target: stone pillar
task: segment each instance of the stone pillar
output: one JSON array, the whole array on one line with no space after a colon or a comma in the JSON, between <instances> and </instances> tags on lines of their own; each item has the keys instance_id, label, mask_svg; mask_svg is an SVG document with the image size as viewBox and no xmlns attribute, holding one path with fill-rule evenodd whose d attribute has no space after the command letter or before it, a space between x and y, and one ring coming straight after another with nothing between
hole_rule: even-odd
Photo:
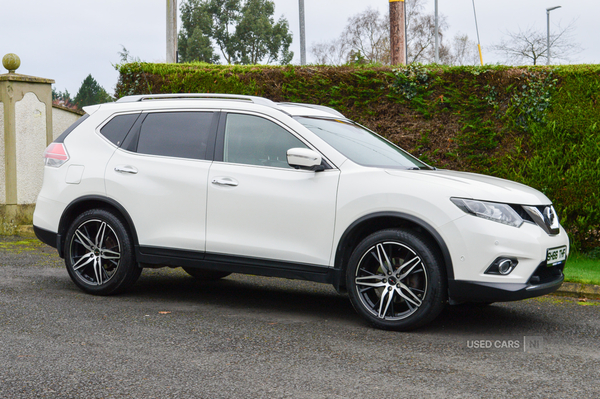
<instances>
[{"instance_id":1,"label":"stone pillar","mask_svg":"<svg viewBox=\"0 0 600 399\"><path fill-rule=\"evenodd\" d=\"M14 54L6 54L2 60L3 66L8 70L8 74L0 74L0 223L0 234L14 234L18 226L31 224L36 199L42 185L44 168L42 155L45 147L53 141L52 120L52 88L53 80L18 74L14 71L20 66L19 57Z\"/></svg>"}]
</instances>

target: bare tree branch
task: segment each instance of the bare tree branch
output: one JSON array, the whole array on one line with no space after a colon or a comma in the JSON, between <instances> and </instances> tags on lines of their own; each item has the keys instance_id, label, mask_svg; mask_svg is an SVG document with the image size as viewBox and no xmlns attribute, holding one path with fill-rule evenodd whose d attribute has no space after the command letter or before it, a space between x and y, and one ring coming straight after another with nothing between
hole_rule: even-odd
<instances>
[{"instance_id":1,"label":"bare tree branch","mask_svg":"<svg viewBox=\"0 0 600 399\"><path fill-rule=\"evenodd\" d=\"M348 51L346 44L339 38L332 41L316 43L312 45L310 51L316 59L316 64L323 65L340 65L347 61L346 60Z\"/></svg>"},{"instance_id":2,"label":"bare tree branch","mask_svg":"<svg viewBox=\"0 0 600 399\"><path fill-rule=\"evenodd\" d=\"M536 30L529 26L527 29L514 32L509 31L505 32L506 38L499 43L491 46L492 51L504 55L506 62L511 64L528 63L536 65L548 56L547 36L547 32ZM574 42L573 35L576 21L573 21L564 29L559 26L553 29L554 33L551 33L550 38L551 60L569 61L570 57L581 52L581 48L579 44Z\"/></svg>"},{"instance_id":3,"label":"bare tree branch","mask_svg":"<svg viewBox=\"0 0 600 399\"><path fill-rule=\"evenodd\" d=\"M350 18L342 34L342 40L351 49L351 53L358 53L369 62L374 63L390 63L389 30L389 18L381 17L378 11L370 8Z\"/></svg>"},{"instance_id":4,"label":"bare tree branch","mask_svg":"<svg viewBox=\"0 0 600 399\"><path fill-rule=\"evenodd\" d=\"M480 62L479 56L477 48L477 43L469 39L468 35L458 33L453 39L452 51L449 62L450 65L478 65Z\"/></svg>"}]
</instances>

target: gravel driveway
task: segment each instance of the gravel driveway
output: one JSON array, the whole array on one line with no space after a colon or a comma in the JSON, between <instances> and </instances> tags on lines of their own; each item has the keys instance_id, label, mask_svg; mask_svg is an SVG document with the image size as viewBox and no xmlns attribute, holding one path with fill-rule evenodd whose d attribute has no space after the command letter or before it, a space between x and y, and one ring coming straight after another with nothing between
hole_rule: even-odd
<instances>
[{"instance_id":1,"label":"gravel driveway","mask_svg":"<svg viewBox=\"0 0 600 399\"><path fill-rule=\"evenodd\" d=\"M56 251L34 240L6 236L0 239L0 398L253 398L482 397L583 398L600 397L600 301L583 302L550 296L512 303L495 304L488 307L451 307L427 327L407 334L372 329L354 312L347 297L337 294L332 287L309 282L236 275L211 283L197 282L179 269L145 270L131 292L115 297L96 297L82 293L72 284Z\"/></svg>"}]
</instances>

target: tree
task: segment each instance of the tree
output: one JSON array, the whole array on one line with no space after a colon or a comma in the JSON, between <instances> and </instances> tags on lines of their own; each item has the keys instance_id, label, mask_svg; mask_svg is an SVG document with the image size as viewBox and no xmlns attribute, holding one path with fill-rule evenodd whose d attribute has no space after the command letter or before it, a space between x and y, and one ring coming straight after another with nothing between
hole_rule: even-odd
<instances>
[{"instance_id":1,"label":"tree","mask_svg":"<svg viewBox=\"0 0 600 399\"><path fill-rule=\"evenodd\" d=\"M348 19L348 22L342 34L343 39L351 49L349 55L350 59L354 58L358 55L362 56L366 60L372 63L381 63L388 64L390 60L389 18L385 16L380 17L379 12L370 8Z\"/></svg>"},{"instance_id":2,"label":"tree","mask_svg":"<svg viewBox=\"0 0 600 399\"><path fill-rule=\"evenodd\" d=\"M364 11L349 18L347 24L339 38L333 40L328 42L321 42L312 45L311 52L316 58L318 64L331 64L338 65L348 62L352 63L363 62L388 64L390 62L389 31L389 19L384 14L383 18L378 11L369 7Z\"/></svg>"},{"instance_id":3,"label":"tree","mask_svg":"<svg viewBox=\"0 0 600 399\"><path fill-rule=\"evenodd\" d=\"M292 39L287 20L282 17L276 23L273 17L275 9L273 1L269 0L188 0L183 2L180 9L183 26L179 36L179 49L181 60L185 62L196 60L213 63L218 63L219 56L215 54L213 44L219 49L226 64L256 64L260 62L270 63L277 61L283 64L290 62L294 54L289 51Z\"/></svg>"},{"instance_id":4,"label":"tree","mask_svg":"<svg viewBox=\"0 0 600 399\"><path fill-rule=\"evenodd\" d=\"M282 64L286 64L290 62L294 54L288 50L292 41L292 35L289 31L289 24L284 18L280 18L276 24L273 18L274 10L274 2L267 0L247 0L241 11L242 16L236 28L236 37L238 41L238 45L236 49L236 58L240 60L242 64L256 64L265 59L267 64L277 60Z\"/></svg>"},{"instance_id":5,"label":"tree","mask_svg":"<svg viewBox=\"0 0 600 399\"><path fill-rule=\"evenodd\" d=\"M75 97L74 101L76 105L80 108L89 105L103 103L108 102L112 102L113 98L106 92L90 74L85 78L80 87Z\"/></svg>"},{"instance_id":6,"label":"tree","mask_svg":"<svg viewBox=\"0 0 600 399\"><path fill-rule=\"evenodd\" d=\"M220 57L215 53L211 42L212 20L209 5L205 0L189 0L182 3L180 9L181 13L182 27L179 33L178 43L179 61L186 62L198 61L210 63L217 63Z\"/></svg>"},{"instance_id":7,"label":"tree","mask_svg":"<svg viewBox=\"0 0 600 399\"><path fill-rule=\"evenodd\" d=\"M381 15L377 10L368 9L349 18L347 24L339 38L330 41L313 44L311 51L318 64L336 64L364 62L390 64L390 46L389 39L390 31L388 14ZM430 63L435 61L434 35L435 19L433 14L425 14L424 0L406 0L407 28L407 63ZM444 32L448 27L445 17L441 16L439 22L440 48L439 47L440 62L446 64L454 64L471 63L471 57L477 46L465 35L456 37L453 42L459 46L456 50L460 53L454 54L452 46L444 43ZM473 49L464 48L468 45L472 45Z\"/></svg>"},{"instance_id":8,"label":"tree","mask_svg":"<svg viewBox=\"0 0 600 399\"><path fill-rule=\"evenodd\" d=\"M65 92L57 91L53 86L52 91L52 98L53 102L55 100L65 102L71 102L74 100L72 100L69 92L65 88Z\"/></svg>"},{"instance_id":9,"label":"tree","mask_svg":"<svg viewBox=\"0 0 600 399\"><path fill-rule=\"evenodd\" d=\"M72 102L74 102L69 92L65 88L65 91L63 92L55 90L55 88L52 88L52 104L74 109L77 109L76 105Z\"/></svg>"},{"instance_id":10,"label":"tree","mask_svg":"<svg viewBox=\"0 0 600 399\"><path fill-rule=\"evenodd\" d=\"M499 43L492 46L492 50L497 53L503 54L507 63L513 63L518 64L526 62L535 65L548 56L547 32L536 30L530 27L526 29L513 32L508 31L504 34L509 38L504 39ZM558 33L551 33L550 40L551 58L554 60L568 61L572 55L579 53L581 50L580 45L574 42L572 36L575 26L573 20L566 28L562 29L558 27Z\"/></svg>"},{"instance_id":11,"label":"tree","mask_svg":"<svg viewBox=\"0 0 600 399\"><path fill-rule=\"evenodd\" d=\"M236 35L236 27L241 19L241 0L205 0L207 14L210 19L211 33L212 38L220 49L223 56L227 64L237 63L236 54L236 50L238 46Z\"/></svg>"},{"instance_id":12,"label":"tree","mask_svg":"<svg viewBox=\"0 0 600 399\"><path fill-rule=\"evenodd\" d=\"M425 14L423 0L410 0L406 2L407 12L407 63L431 63L435 61L435 18L434 14ZM445 64L450 64L450 48L443 43L444 37L444 31L449 27L444 15L439 15L438 22L439 46L439 55L440 63Z\"/></svg>"},{"instance_id":13,"label":"tree","mask_svg":"<svg viewBox=\"0 0 600 399\"><path fill-rule=\"evenodd\" d=\"M131 56L130 52L124 47L126 46L121 45L122 49L122 51L118 52L119 56L120 56L120 60L122 63L126 63L141 62L140 58L138 57Z\"/></svg>"},{"instance_id":14,"label":"tree","mask_svg":"<svg viewBox=\"0 0 600 399\"><path fill-rule=\"evenodd\" d=\"M469 39L468 35L461 35L459 32L453 39L453 43L452 47L451 58L449 64L452 65L477 65L480 61L479 55L477 47L477 43Z\"/></svg>"},{"instance_id":15,"label":"tree","mask_svg":"<svg viewBox=\"0 0 600 399\"><path fill-rule=\"evenodd\" d=\"M324 42L314 43L311 47L310 51L315 58L315 63L321 65L340 65L347 62L348 51L348 44L341 37L328 42Z\"/></svg>"}]
</instances>

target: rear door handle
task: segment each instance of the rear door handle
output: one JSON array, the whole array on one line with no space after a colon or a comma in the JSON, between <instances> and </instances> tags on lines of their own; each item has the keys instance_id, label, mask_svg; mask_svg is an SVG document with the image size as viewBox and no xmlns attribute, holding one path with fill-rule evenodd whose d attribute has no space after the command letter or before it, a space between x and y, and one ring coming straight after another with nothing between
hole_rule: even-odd
<instances>
[{"instance_id":1,"label":"rear door handle","mask_svg":"<svg viewBox=\"0 0 600 399\"><path fill-rule=\"evenodd\" d=\"M131 166L127 165L124 166L122 165L118 166L117 166L113 169L117 172L122 173L133 174L137 174L138 172L139 171L135 168Z\"/></svg>"},{"instance_id":2,"label":"rear door handle","mask_svg":"<svg viewBox=\"0 0 600 399\"><path fill-rule=\"evenodd\" d=\"M227 177L217 177L212 180L212 184L218 185L221 186L231 186L233 187L238 186L238 182L234 179Z\"/></svg>"}]
</instances>

